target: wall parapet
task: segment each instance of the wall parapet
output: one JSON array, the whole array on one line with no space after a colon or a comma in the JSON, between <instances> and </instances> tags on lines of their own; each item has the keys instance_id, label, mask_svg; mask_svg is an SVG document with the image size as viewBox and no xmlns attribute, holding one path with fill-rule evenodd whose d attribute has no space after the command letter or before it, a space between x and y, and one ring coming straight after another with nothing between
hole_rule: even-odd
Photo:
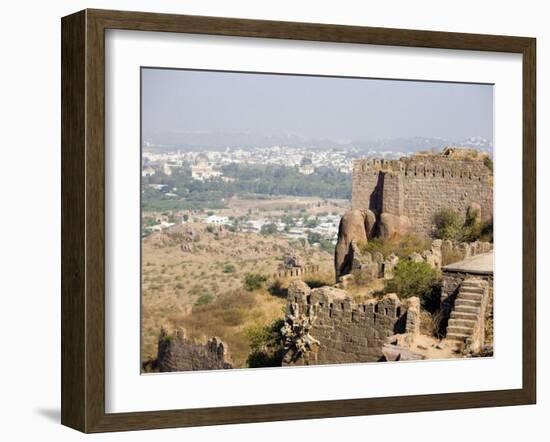
<instances>
[{"instance_id":1,"label":"wall parapet","mask_svg":"<svg viewBox=\"0 0 550 442\"><path fill-rule=\"evenodd\" d=\"M380 360L383 356L382 347L394 334L415 333L419 326L419 304L413 300L401 301L396 294L387 294L379 299L371 299L358 304L343 290L328 286L312 289L301 281L293 281L290 285L288 291L286 320L289 327L300 317L307 318L310 323L308 330L310 342L319 342L307 353L298 350L291 337L287 343L286 353L283 365L307 365L358 362L371 362ZM301 343L305 337L296 337ZM411 314L407 311L412 307Z\"/></svg>"},{"instance_id":2,"label":"wall parapet","mask_svg":"<svg viewBox=\"0 0 550 442\"><path fill-rule=\"evenodd\" d=\"M187 339L185 330L182 328L177 328L170 332L163 326L161 330L158 343L158 350L157 365L160 372L188 371L195 370L229 369L233 368L228 352L227 345L217 337L213 337L208 340L206 344L197 344Z\"/></svg>"},{"instance_id":3,"label":"wall parapet","mask_svg":"<svg viewBox=\"0 0 550 442\"><path fill-rule=\"evenodd\" d=\"M486 155L465 150L468 154L458 154L458 148L454 155L439 154L429 155L416 155L395 160L371 159L354 160L352 180L352 210L367 210L372 212L376 219L375 235L387 237L407 231L429 237L434 229L434 216L439 212L446 209L453 209L465 218L468 207L475 203L480 209L482 220L489 221L493 215L493 195L492 172L485 163Z\"/></svg>"}]
</instances>

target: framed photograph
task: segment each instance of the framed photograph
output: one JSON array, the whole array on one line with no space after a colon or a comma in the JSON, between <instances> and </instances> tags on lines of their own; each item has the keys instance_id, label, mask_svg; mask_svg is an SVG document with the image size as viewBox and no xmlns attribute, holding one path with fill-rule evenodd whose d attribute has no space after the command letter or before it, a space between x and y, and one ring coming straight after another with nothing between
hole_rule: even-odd
<instances>
[{"instance_id":1,"label":"framed photograph","mask_svg":"<svg viewBox=\"0 0 550 442\"><path fill-rule=\"evenodd\" d=\"M535 38L98 10L87 10L62 18L62 423L84 433L529 404L536 403L536 269Z\"/></svg>"}]
</instances>

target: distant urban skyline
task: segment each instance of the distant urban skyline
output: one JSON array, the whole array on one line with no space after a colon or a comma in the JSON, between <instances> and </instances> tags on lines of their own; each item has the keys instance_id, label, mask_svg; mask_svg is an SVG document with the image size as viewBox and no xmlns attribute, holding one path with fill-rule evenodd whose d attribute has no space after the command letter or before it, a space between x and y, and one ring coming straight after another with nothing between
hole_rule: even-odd
<instances>
[{"instance_id":1,"label":"distant urban skyline","mask_svg":"<svg viewBox=\"0 0 550 442\"><path fill-rule=\"evenodd\" d=\"M458 141L477 136L493 141L493 85L477 84L308 76L144 68L142 72L142 134L145 141L153 139L160 134L178 134L207 132L228 133L289 134L310 139L328 139L341 142L417 137L429 137Z\"/></svg>"}]
</instances>

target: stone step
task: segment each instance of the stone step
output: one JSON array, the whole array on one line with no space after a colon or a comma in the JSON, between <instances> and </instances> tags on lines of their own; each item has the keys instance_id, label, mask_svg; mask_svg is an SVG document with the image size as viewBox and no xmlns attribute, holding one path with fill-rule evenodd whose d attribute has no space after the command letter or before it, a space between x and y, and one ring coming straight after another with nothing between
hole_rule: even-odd
<instances>
[{"instance_id":1,"label":"stone step","mask_svg":"<svg viewBox=\"0 0 550 442\"><path fill-rule=\"evenodd\" d=\"M457 298L455 302L455 307L458 306L478 307L482 306L480 301L465 299Z\"/></svg>"},{"instance_id":2,"label":"stone step","mask_svg":"<svg viewBox=\"0 0 550 442\"><path fill-rule=\"evenodd\" d=\"M483 294L485 290L484 288L480 287L465 287L461 286L459 290L460 293L472 293Z\"/></svg>"},{"instance_id":3,"label":"stone step","mask_svg":"<svg viewBox=\"0 0 550 442\"><path fill-rule=\"evenodd\" d=\"M458 334L462 335L471 336L473 333L473 327L455 326L451 326L449 325L447 329L447 335L450 334Z\"/></svg>"},{"instance_id":4,"label":"stone step","mask_svg":"<svg viewBox=\"0 0 550 442\"><path fill-rule=\"evenodd\" d=\"M477 321L478 317L478 315L473 313L464 313L458 312L455 310L453 310L450 315L450 319L460 319Z\"/></svg>"},{"instance_id":5,"label":"stone step","mask_svg":"<svg viewBox=\"0 0 550 442\"><path fill-rule=\"evenodd\" d=\"M457 299L465 299L469 300L480 301L483 299L483 295L482 294L472 293L468 293L460 292L457 297Z\"/></svg>"},{"instance_id":6,"label":"stone step","mask_svg":"<svg viewBox=\"0 0 550 442\"><path fill-rule=\"evenodd\" d=\"M448 340L455 341L459 341L464 342L472 335L468 335L461 333L447 333L446 338Z\"/></svg>"},{"instance_id":7,"label":"stone step","mask_svg":"<svg viewBox=\"0 0 550 442\"><path fill-rule=\"evenodd\" d=\"M448 322L448 327L459 327L474 328L477 321L476 320L468 319L463 319L451 318Z\"/></svg>"},{"instance_id":8,"label":"stone step","mask_svg":"<svg viewBox=\"0 0 550 442\"><path fill-rule=\"evenodd\" d=\"M461 285L468 286L480 286L484 284L484 281L485 280L472 278L473 279L466 279L462 281Z\"/></svg>"},{"instance_id":9,"label":"stone step","mask_svg":"<svg viewBox=\"0 0 550 442\"><path fill-rule=\"evenodd\" d=\"M469 313L477 315L480 313L480 308L478 307L466 305L455 305L455 311L458 313Z\"/></svg>"}]
</instances>

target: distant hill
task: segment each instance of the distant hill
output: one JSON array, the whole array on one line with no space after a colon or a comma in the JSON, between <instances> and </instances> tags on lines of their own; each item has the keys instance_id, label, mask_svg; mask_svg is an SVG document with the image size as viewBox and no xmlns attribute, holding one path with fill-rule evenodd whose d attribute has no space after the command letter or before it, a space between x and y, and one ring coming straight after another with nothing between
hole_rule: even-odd
<instances>
[{"instance_id":1,"label":"distant hill","mask_svg":"<svg viewBox=\"0 0 550 442\"><path fill-rule=\"evenodd\" d=\"M483 151L492 152L492 141L476 136L470 137L465 140L454 140L420 136L400 138L393 138L369 140L342 140L321 138L317 139L305 137L298 134L288 133L269 134L256 132L187 131L179 131L177 132L161 132L153 134L144 139L147 150L156 151L171 151L179 149L184 151L211 150L220 150L230 147L255 148L281 146L323 149L352 147L365 152L371 151L414 152L435 149L440 150L447 145L457 145L476 148Z\"/></svg>"}]
</instances>

